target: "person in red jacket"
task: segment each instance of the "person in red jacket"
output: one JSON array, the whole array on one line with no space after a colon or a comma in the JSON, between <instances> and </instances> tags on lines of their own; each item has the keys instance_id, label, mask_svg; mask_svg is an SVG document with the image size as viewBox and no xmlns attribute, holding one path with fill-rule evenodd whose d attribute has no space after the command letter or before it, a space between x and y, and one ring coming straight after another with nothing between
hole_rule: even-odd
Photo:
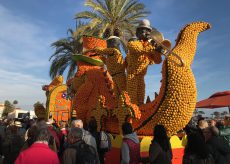
<instances>
[{"instance_id":1,"label":"person in red jacket","mask_svg":"<svg viewBox=\"0 0 230 164\"><path fill-rule=\"evenodd\" d=\"M50 134L47 128L46 127L45 127L38 128L38 129L36 137L36 140L29 148L24 151L21 152L17 158L15 162L15 164L59 164L59 160L57 154L49 148L48 143Z\"/></svg>"}]
</instances>

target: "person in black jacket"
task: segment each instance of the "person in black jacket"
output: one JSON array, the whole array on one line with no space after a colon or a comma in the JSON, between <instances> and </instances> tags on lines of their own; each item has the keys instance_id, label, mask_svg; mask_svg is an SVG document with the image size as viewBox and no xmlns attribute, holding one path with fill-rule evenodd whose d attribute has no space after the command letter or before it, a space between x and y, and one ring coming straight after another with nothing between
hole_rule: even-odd
<instances>
[{"instance_id":1,"label":"person in black jacket","mask_svg":"<svg viewBox=\"0 0 230 164\"><path fill-rule=\"evenodd\" d=\"M207 145L205 144L205 140L201 132L197 131L199 132L194 132L189 134L188 136L188 140L187 144L185 148L183 159L183 164L213 164L215 163L210 150L209 150Z\"/></svg>"},{"instance_id":2,"label":"person in black jacket","mask_svg":"<svg viewBox=\"0 0 230 164\"><path fill-rule=\"evenodd\" d=\"M172 162L172 151L168 136L167 135L165 127L162 125L156 125L154 129L154 139L153 139L149 149L149 159L151 164L171 164Z\"/></svg>"},{"instance_id":3,"label":"person in black jacket","mask_svg":"<svg viewBox=\"0 0 230 164\"><path fill-rule=\"evenodd\" d=\"M208 146L215 160L215 163L218 164L229 164L230 162L230 146L229 146L227 141L223 138L219 136L218 135L218 129L216 127L212 126L213 127L209 127L203 130L203 133L205 137L206 143Z\"/></svg>"},{"instance_id":4,"label":"person in black jacket","mask_svg":"<svg viewBox=\"0 0 230 164\"><path fill-rule=\"evenodd\" d=\"M84 164L88 163L93 164L98 164L100 163L99 158L97 152L93 146L86 144L84 140L82 139L83 133L81 128L80 128L75 127L70 129L68 136L68 141L69 145L67 149L65 149L62 159L61 163L66 164Z\"/></svg>"}]
</instances>

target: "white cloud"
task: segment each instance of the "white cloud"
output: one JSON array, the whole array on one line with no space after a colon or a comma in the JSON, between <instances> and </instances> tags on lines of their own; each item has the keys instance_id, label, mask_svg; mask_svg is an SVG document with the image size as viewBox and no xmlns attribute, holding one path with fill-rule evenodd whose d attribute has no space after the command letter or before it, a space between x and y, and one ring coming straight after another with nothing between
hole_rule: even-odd
<instances>
[{"instance_id":1,"label":"white cloud","mask_svg":"<svg viewBox=\"0 0 230 164\"><path fill-rule=\"evenodd\" d=\"M32 75L6 71L4 70L0 70L0 77L1 81L0 90L0 101L3 102L6 100L11 100L9 101L18 100L19 102L19 106L23 106L32 107L33 104L38 101L43 102L45 102L46 97L44 91L42 91L41 87L44 83L45 84L49 83L48 80L37 77L32 76Z\"/></svg>"},{"instance_id":2,"label":"white cloud","mask_svg":"<svg viewBox=\"0 0 230 164\"><path fill-rule=\"evenodd\" d=\"M38 101L44 102L46 98L43 90L42 92L41 85L49 83L48 72L49 64L48 60L52 52L50 45L53 41L57 40L54 34L54 32L49 29L47 29L48 25L44 22L37 20L32 19L30 20L29 16L23 16L17 13L17 15L0 4L0 22L1 26L0 41L0 63L0 102L4 102L6 99L11 101L15 99L19 101L19 106L25 106L31 108L34 103ZM48 79L44 79L45 76Z\"/></svg>"},{"instance_id":3,"label":"white cloud","mask_svg":"<svg viewBox=\"0 0 230 164\"><path fill-rule=\"evenodd\" d=\"M13 70L33 68L37 68L43 66L49 66L48 59L51 53L50 45L55 39L51 31L47 30L45 24L37 24L34 22L32 22L27 18L23 16L15 15L10 11L0 5L0 18L1 16L0 22L1 26L0 41L0 52L2 61L0 67L5 69L7 68ZM13 66L9 68L9 65Z\"/></svg>"}]
</instances>

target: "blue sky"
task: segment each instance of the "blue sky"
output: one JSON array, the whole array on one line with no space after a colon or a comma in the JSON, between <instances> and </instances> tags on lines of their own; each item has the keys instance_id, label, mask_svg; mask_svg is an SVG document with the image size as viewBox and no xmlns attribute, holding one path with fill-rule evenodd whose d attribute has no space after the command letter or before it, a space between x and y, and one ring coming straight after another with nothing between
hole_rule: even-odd
<instances>
[{"instance_id":1,"label":"blue sky","mask_svg":"<svg viewBox=\"0 0 230 164\"><path fill-rule=\"evenodd\" d=\"M45 93L41 90L41 86L50 82L49 73L49 69L50 63L48 59L55 50L50 47L51 43L59 39L67 36L67 29L75 27L74 15L78 12L90 9L84 6L84 0L22 0L18 1L12 0L0 0L0 27L1 25L0 39L0 102L7 100L13 101L15 99L19 101L18 106L28 109L31 108L34 103L38 101L45 103ZM153 26L163 33L165 38L171 40L173 45L177 35L182 27L186 24L195 21L208 21L213 26L210 30L200 34L198 41L197 52L192 67L196 78L198 94L198 100L206 98L215 92L219 91L230 90L230 69L229 65L230 57L229 41L230 37L230 13L229 11L230 1L228 0L140 0L151 13L148 18ZM149 67L148 73L146 77L146 94L152 96L154 92L158 92L160 87L161 73L161 65L154 65Z\"/></svg>"}]
</instances>

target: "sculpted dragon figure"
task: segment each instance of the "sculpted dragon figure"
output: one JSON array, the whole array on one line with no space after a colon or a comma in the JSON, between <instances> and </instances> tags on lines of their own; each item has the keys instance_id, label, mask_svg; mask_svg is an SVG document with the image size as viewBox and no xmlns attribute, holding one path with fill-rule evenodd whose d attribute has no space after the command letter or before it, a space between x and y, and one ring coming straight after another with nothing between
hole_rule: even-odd
<instances>
[{"instance_id":1,"label":"sculpted dragon figure","mask_svg":"<svg viewBox=\"0 0 230 164\"><path fill-rule=\"evenodd\" d=\"M75 87L75 97L72 101L76 104L79 104L73 107L80 114L79 117L85 121L91 117L95 117L99 125L98 128L104 126L110 133L119 134L121 125L123 122L129 120L138 134L145 136L152 135L152 129L157 124L163 124L167 129L169 135L175 134L179 130L183 128L189 121L195 108L197 93L195 79L192 71L191 66L196 50L197 38L200 32L204 31L210 28L210 24L205 22L194 22L185 26L180 32L176 41L175 47L167 55L162 65L162 81L159 94L154 101L139 106L136 104L132 104L129 97L129 92L123 91L118 98L115 94L110 92L113 90L113 82L109 73L101 66L94 66L87 63L88 69L80 76L76 76L72 83ZM107 50L103 46L99 51L103 54L103 49ZM91 56L97 56L98 51ZM78 71L82 71L79 68Z\"/></svg>"}]
</instances>

